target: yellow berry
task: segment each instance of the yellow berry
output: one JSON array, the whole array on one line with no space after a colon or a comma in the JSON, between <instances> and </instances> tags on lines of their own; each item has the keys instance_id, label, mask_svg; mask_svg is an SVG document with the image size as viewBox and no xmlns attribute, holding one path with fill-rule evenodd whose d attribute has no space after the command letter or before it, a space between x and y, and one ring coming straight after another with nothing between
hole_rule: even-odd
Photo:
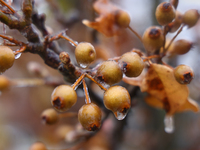
<instances>
[{"instance_id":1,"label":"yellow berry","mask_svg":"<svg viewBox=\"0 0 200 150\"><path fill-rule=\"evenodd\" d=\"M122 10L119 10L115 11L115 17L117 25L119 25L121 27L127 28L129 26L130 22L130 17L128 13Z\"/></svg>"},{"instance_id":2,"label":"yellow berry","mask_svg":"<svg viewBox=\"0 0 200 150\"><path fill-rule=\"evenodd\" d=\"M144 33L142 38L144 46L147 52L147 53L151 54L158 50L162 47L164 43L164 38L165 40L162 29L160 27L156 26L152 26L148 28L147 28Z\"/></svg>"},{"instance_id":3,"label":"yellow berry","mask_svg":"<svg viewBox=\"0 0 200 150\"><path fill-rule=\"evenodd\" d=\"M105 107L113 112L117 118L117 119L122 120L126 115L131 106L131 99L128 91L124 87L120 86L112 86L105 92L103 100L104 102Z\"/></svg>"},{"instance_id":4,"label":"yellow berry","mask_svg":"<svg viewBox=\"0 0 200 150\"><path fill-rule=\"evenodd\" d=\"M96 56L96 52L93 46L94 45L89 44L91 43L86 42L83 42L79 43L76 47L75 51L75 55L77 62L80 66L80 67L85 68L92 62L95 60Z\"/></svg>"},{"instance_id":5,"label":"yellow berry","mask_svg":"<svg viewBox=\"0 0 200 150\"><path fill-rule=\"evenodd\" d=\"M51 102L54 108L58 111L62 112L68 110L70 108L76 103L77 99L77 95L75 91L71 86L67 85L61 85L57 87L56 87L53 92L51 96Z\"/></svg>"},{"instance_id":6,"label":"yellow berry","mask_svg":"<svg viewBox=\"0 0 200 150\"><path fill-rule=\"evenodd\" d=\"M15 56L12 50L13 49L11 49L7 46L0 46L0 72L4 72L11 67L12 67L13 64L15 59Z\"/></svg>"},{"instance_id":7,"label":"yellow berry","mask_svg":"<svg viewBox=\"0 0 200 150\"><path fill-rule=\"evenodd\" d=\"M195 9L191 9L187 11L186 11L183 16L183 23L189 27L189 28L194 26L197 22L199 18L199 14L197 10Z\"/></svg>"},{"instance_id":8,"label":"yellow berry","mask_svg":"<svg viewBox=\"0 0 200 150\"><path fill-rule=\"evenodd\" d=\"M172 22L175 17L175 10L172 4L167 2L162 2L164 3L159 4L156 9L156 14L155 12L156 18L157 20L160 25L166 25L171 22Z\"/></svg>"},{"instance_id":9,"label":"yellow berry","mask_svg":"<svg viewBox=\"0 0 200 150\"><path fill-rule=\"evenodd\" d=\"M43 111L41 116L42 120L45 124L51 124L49 125L53 124L57 122L59 117L57 112L52 108L48 108L50 109L47 109Z\"/></svg>"},{"instance_id":10,"label":"yellow berry","mask_svg":"<svg viewBox=\"0 0 200 150\"><path fill-rule=\"evenodd\" d=\"M128 52L124 54L123 54L120 59L119 62L120 65L123 71L127 77L136 77L140 75L144 68L144 63L142 59L137 53L132 52Z\"/></svg>"},{"instance_id":11,"label":"yellow berry","mask_svg":"<svg viewBox=\"0 0 200 150\"><path fill-rule=\"evenodd\" d=\"M174 74L175 78L177 81L178 82L181 84L189 84L194 77L194 73L192 69L188 66L184 65L181 65L177 66L174 70Z\"/></svg>"},{"instance_id":12,"label":"yellow berry","mask_svg":"<svg viewBox=\"0 0 200 150\"><path fill-rule=\"evenodd\" d=\"M96 77L98 81L103 82L104 82L110 85L120 82L122 79L123 74L120 67L119 67L118 63L115 63L117 62L110 60L112 61L105 61L101 64L100 65L97 70Z\"/></svg>"},{"instance_id":13,"label":"yellow berry","mask_svg":"<svg viewBox=\"0 0 200 150\"><path fill-rule=\"evenodd\" d=\"M99 129L101 125L101 116L102 116L100 108L95 104L91 103L87 104L86 104L81 107L78 113L78 119L81 124L86 130L90 131L94 131Z\"/></svg>"}]
</instances>

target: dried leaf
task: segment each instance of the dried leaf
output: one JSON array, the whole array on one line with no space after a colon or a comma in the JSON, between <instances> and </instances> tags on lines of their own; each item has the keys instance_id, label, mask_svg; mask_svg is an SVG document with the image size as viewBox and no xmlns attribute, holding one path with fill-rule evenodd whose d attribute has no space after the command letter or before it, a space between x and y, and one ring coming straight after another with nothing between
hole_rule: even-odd
<instances>
[{"instance_id":1,"label":"dried leaf","mask_svg":"<svg viewBox=\"0 0 200 150\"><path fill-rule=\"evenodd\" d=\"M180 84L176 81L174 76L173 73L173 68L168 67L168 66L157 64L151 64L147 73L142 83L141 87L140 87L142 92L148 92L151 96L146 100L150 105L161 108L165 109L167 113L167 115L173 115L175 112L180 111L191 109L194 111L198 111L198 106L193 103L193 102L188 100L189 91L187 86L185 85Z\"/></svg>"},{"instance_id":2,"label":"dried leaf","mask_svg":"<svg viewBox=\"0 0 200 150\"><path fill-rule=\"evenodd\" d=\"M87 20L83 20L83 24L84 24L89 27L93 28L100 32L109 37L111 37L120 33L120 29L123 27L118 26L116 22L116 14L120 9L111 3L106 0L97 0L94 4L93 6L95 11L99 14L99 17L95 19L95 22L91 22Z\"/></svg>"}]
</instances>

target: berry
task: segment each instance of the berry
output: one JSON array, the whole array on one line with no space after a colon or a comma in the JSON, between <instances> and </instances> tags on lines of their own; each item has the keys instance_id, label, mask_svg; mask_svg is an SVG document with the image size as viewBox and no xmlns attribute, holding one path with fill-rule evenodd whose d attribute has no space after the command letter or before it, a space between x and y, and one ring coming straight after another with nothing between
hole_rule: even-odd
<instances>
[{"instance_id":1,"label":"berry","mask_svg":"<svg viewBox=\"0 0 200 150\"><path fill-rule=\"evenodd\" d=\"M110 61L105 61L101 64L100 65L97 70L96 76L97 80L101 81L99 82L104 82L110 85L120 82L122 79L123 74L119 66L115 61L109 60Z\"/></svg>"},{"instance_id":2,"label":"berry","mask_svg":"<svg viewBox=\"0 0 200 150\"><path fill-rule=\"evenodd\" d=\"M131 99L128 91L124 87L120 86L111 86L105 93L103 99L105 107L113 112L114 112L115 116L120 120L124 119L124 118L126 115L131 106Z\"/></svg>"},{"instance_id":3,"label":"berry","mask_svg":"<svg viewBox=\"0 0 200 150\"><path fill-rule=\"evenodd\" d=\"M10 82L7 77L6 77L2 75L0 77L0 91L7 89L10 85Z\"/></svg>"},{"instance_id":4,"label":"berry","mask_svg":"<svg viewBox=\"0 0 200 150\"><path fill-rule=\"evenodd\" d=\"M169 33L170 31L171 33L176 32L181 25L183 21L183 14L181 12L177 11L176 12L176 16L173 22L172 22L167 25L170 29Z\"/></svg>"},{"instance_id":5,"label":"berry","mask_svg":"<svg viewBox=\"0 0 200 150\"><path fill-rule=\"evenodd\" d=\"M189 27L189 28L194 26L197 22L199 18L199 14L197 10L195 9L191 9L187 11L186 11L183 16L183 23Z\"/></svg>"},{"instance_id":6,"label":"berry","mask_svg":"<svg viewBox=\"0 0 200 150\"><path fill-rule=\"evenodd\" d=\"M80 109L78 113L78 119L81 124L86 130L90 131L94 131L99 129L101 125L101 116L102 116L100 108L95 104L91 103L90 103L83 105Z\"/></svg>"},{"instance_id":7,"label":"berry","mask_svg":"<svg viewBox=\"0 0 200 150\"><path fill-rule=\"evenodd\" d=\"M118 26L123 27L125 28L129 26L130 22L130 17L128 13L122 10L119 10L115 11L115 16L116 22Z\"/></svg>"},{"instance_id":8,"label":"berry","mask_svg":"<svg viewBox=\"0 0 200 150\"><path fill-rule=\"evenodd\" d=\"M156 18L159 24L162 25L166 25L171 22L172 22L175 17L175 10L172 4L167 2L162 2L164 3L159 4L156 9L155 16L156 14Z\"/></svg>"},{"instance_id":9,"label":"berry","mask_svg":"<svg viewBox=\"0 0 200 150\"><path fill-rule=\"evenodd\" d=\"M188 66L184 65L181 65L177 66L174 70L174 74L175 78L177 81L178 82L181 84L189 84L194 77L194 75L193 70Z\"/></svg>"},{"instance_id":10,"label":"berry","mask_svg":"<svg viewBox=\"0 0 200 150\"><path fill-rule=\"evenodd\" d=\"M92 62L95 60L96 56L96 52L93 46L94 45L89 44L91 43L84 42L79 43L76 47L75 51L75 55L77 62L80 66L80 67L85 68Z\"/></svg>"},{"instance_id":11,"label":"berry","mask_svg":"<svg viewBox=\"0 0 200 150\"><path fill-rule=\"evenodd\" d=\"M31 146L29 150L47 150L46 146L44 146L46 145L41 142L37 142L35 143Z\"/></svg>"},{"instance_id":12,"label":"berry","mask_svg":"<svg viewBox=\"0 0 200 150\"><path fill-rule=\"evenodd\" d=\"M181 55L187 53L192 47L192 42L182 39L174 42L173 42L171 46L170 45L170 49L168 53L173 54L177 54Z\"/></svg>"},{"instance_id":13,"label":"berry","mask_svg":"<svg viewBox=\"0 0 200 150\"><path fill-rule=\"evenodd\" d=\"M75 91L71 86L67 85L61 85L57 87L56 87L53 92L51 96L51 102L54 108L58 111L62 112L68 110L70 108L76 103L77 99L77 95Z\"/></svg>"},{"instance_id":14,"label":"berry","mask_svg":"<svg viewBox=\"0 0 200 150\"><path fill-rule=\"evenodd\" d=\"M142 59L137 53L132 52L128 52L124 54L123 54L120 59L119 62L119 63L121 67L121 68L127 77L136 77L140 75L144 68L144 63Z\"/></svg>"},{"instance_id":15,"label":"berry","mask_svg":"<svg viewBox=\"0 0 200 150\"><path fill-rule=\"evenodd\" d=\"M43 111L41 116L42 120L45 124L53 124L57 122L58 120L58 115L56 111L54 109L50 108L48 109L47 109Z\"/></svg>"},{"instance_id":16,"label":"berry","mask_svg":"<svg viewBox=\"0 0 200 150\"><path fill-rule=\"evenodd\" d=\"M7 46L0 46L0 72L4 72L11 67L12 67L13 64L15 59L15 56L12 50L13 49L11 49Z\"/></svg>"},{"instance_id":17,"label":"berry","mask_svg":"<svg viewBox=\"0 0 200 150\"><path fill-rule=\"evenodd\" d=\"M144 33L142 38L143 42L145 48L148 53L153 53L157 50L158 50L163 46L164 42L164 37L163 32L161 28L157 26L152 26L148 28L147 28Z\"/></svg>"}]
</instances>

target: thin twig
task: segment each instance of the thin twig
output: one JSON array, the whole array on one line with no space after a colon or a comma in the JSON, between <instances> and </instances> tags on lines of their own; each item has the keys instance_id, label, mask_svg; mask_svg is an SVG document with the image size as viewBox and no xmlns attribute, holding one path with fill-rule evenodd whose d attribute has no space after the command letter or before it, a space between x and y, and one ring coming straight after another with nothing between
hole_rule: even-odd
<instances>
[{"instance_id":1,"label":"thin twig","mask_svg":"<svg viewBox=\"0 0 200 150\"><path fill-rule=\"evenodd\" d=\"M143 62L144 60L144 62L154 58L161 58L161 56L159 55L150 55L152 56L144 57Z\"/></svg>"},{"instance_id":2,"label":"thin twig","mask_svg":"<svg viewBox=\"0 0 200 150\"><path fill-rule=\"evenodd\" d=\"M81 81L82 81L86 74L82 74L76 81L72 86L73 89L75 90Z\"/></svg>"},{"instance_id":3,"label":"thin twig","mask_svg":"<svg viewBox=\"0 0 200 150\"><path fill-rule=\"evenodd\" d=\"M142 37L134 30L129 26L128 28L136 35L141 42L142 44L143 42L142 41Z\"/></svg>"},{"instance_id":4,"label":"thin twig","mask_svg":"<svg viewBox=\"0 0 200 150\"><path fill-rule=\"evenodd\" d=\"M22 46L20 49L15 51L14 53L16 56L16 54L24 52L26 50L26 46Z\"/></svg>"},{"instance_id":5,"label":"thin twig","mask_svg":"<svg viewBox=\"0 0 200 150\"><path fill-rule=\"evenodd\" d=\"M13 14L15 14L15 10L8 4L2 0L0 0L0 3L8 8L12 13Z\"/></svg>"},{"instance_id":6,"label":"thin twig","mask_svg":"<svg viewBox=\"0 0 200 150\"><path fill-rule=\"evenodd\" d=\"M171 45L172 43L175 39L181 32L182 31L184 26L182 26L178 31L174 37L172 39L166 48L164 49L163 53L165 56L165 54Z\"/></svg>"},{"instance_id":7,"label":"thin twig","mask_svg":"<svg viewBox=\"0 0 200 150\"><path fill-rule=\"evenodd\" d=\"M95 80L93 77L88 74L84 75L95 83L102 89L105 91L107 91L107 88L106 88Z\"/></svg>"},{"instance_id":8,"label":"thin twig","mask_svg":"<svg viewBox=\"0 0 200 150\"><path fill-rule=\"evenodd\" d=\"M68 38L65 36L61 35L60 37L70 42L76 46L78 45L74 42L74 41L69 38Z\"/></svg>"},{"instance_id":9,"label":"thin twig","mask_svg":"<svg viewBox=\"0 0 200 150\"><path fill-rule=\"evenodd\" d=\"M7 40L11 42L12 43L16 43L14 44L21 46L19 45L24 45L26 44L17 40L12 37L0 34L0 38L1 36L2 38Z\"/></svg>"},{"instance_id":10,"label":"thin twig","mask_svg":"<svg viewBox=\"0 0 200 150\"><path fill-rule=\"evenodd\" d=\"M83 82L83 86L86 100L86 104L92 103L91 102L88 92L87 86L84 78L82 81Z\"/></svg>"}]
</instances>

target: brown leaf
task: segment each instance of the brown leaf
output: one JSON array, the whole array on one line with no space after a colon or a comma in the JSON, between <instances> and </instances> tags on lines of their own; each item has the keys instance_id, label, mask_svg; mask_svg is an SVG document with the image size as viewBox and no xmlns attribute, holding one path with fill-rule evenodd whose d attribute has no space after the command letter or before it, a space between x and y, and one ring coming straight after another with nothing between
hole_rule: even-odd
<instances>
[{"instance_id":1,"label":"brown leaf","mask_svg":"<svg viewBox=\"0 0 200 150\"><path fill-rule=\"evenodd\" d=\"M120 32L121 27L116 23L116 15L117 13L120 9L111 3L106 0L97 0L94 4L93 6L95 11L99 14L99 17L95 19L95 22L91 22L87 20L83 20L82 22L87 26L95 29L100 32L109 37L111 37L115 35L118 35Z\"/></svg>"},{"instance_id":2,"label":"brown leaf","mask_svg":"<svg viewBox=\"0 0 200 150\"><path fill-rule=\"evenodd\" d=\"M191 101L187 100L188 99L189 91L186 85L179 84L175 79L174 75L173 74L173 68L168 67L168 66L157 64L151 64L147 73L146 74L145 78L142 83L141 87L140 87L142 92L148 92L151 96L146 100L150 105L161 108L165 109L167 113L167 115L173 115L175 112L180 111L191 109L194 111L198 111L198 106L196 105Z\"/></svg>"}]
</instances>

